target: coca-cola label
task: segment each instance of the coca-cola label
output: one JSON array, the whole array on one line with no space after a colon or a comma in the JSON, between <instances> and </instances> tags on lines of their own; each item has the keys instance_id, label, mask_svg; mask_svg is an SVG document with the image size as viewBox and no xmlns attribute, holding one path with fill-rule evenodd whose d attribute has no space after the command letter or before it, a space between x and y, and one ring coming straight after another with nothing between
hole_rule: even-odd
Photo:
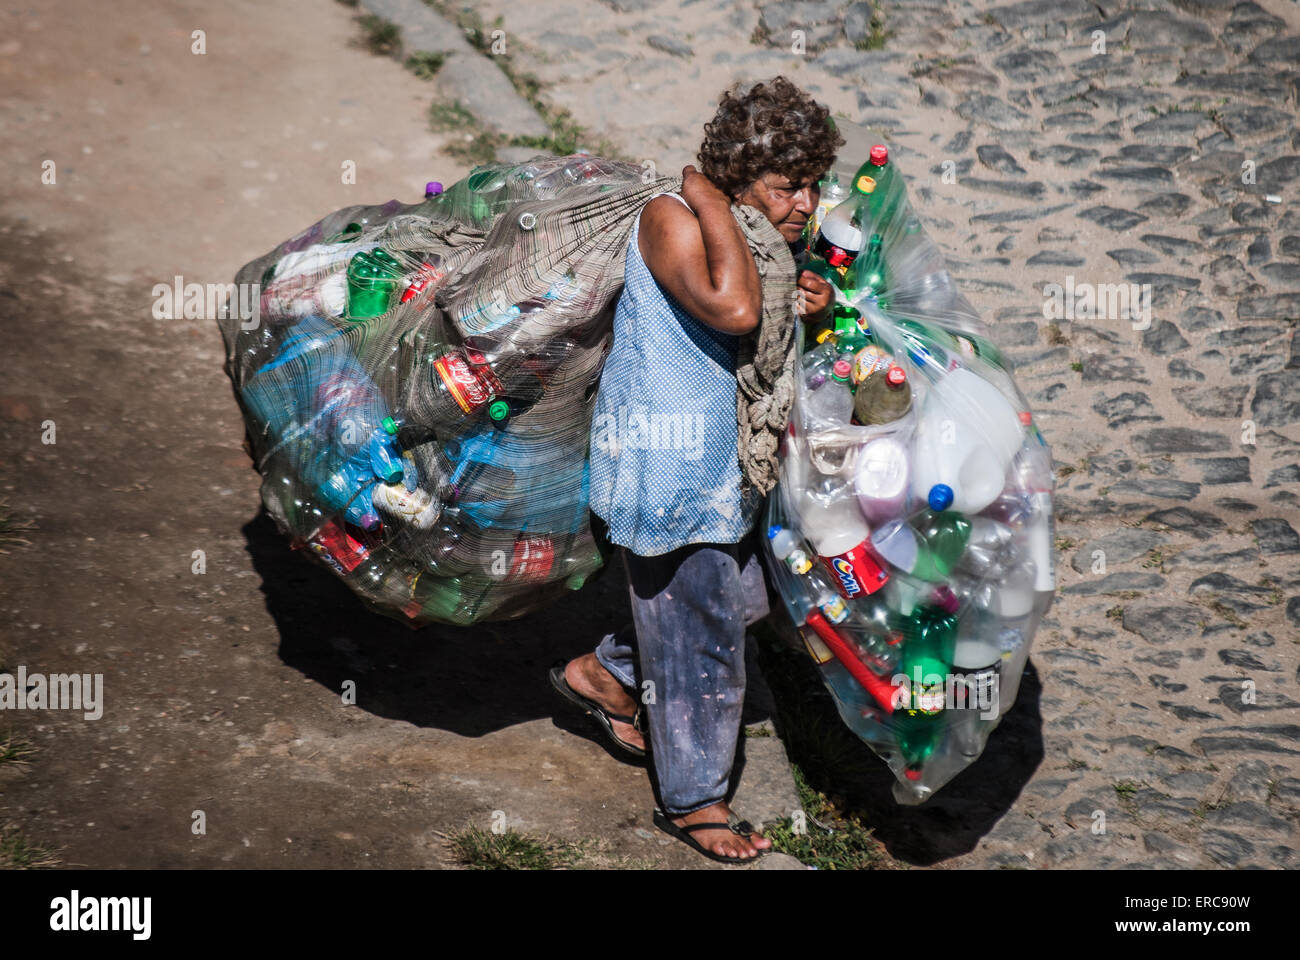
<instances>
[{"instance_id":1,"label":"coca-cola label","mask_svg":"<svg viewBox=\"0 0 1300 960\"><path fill-rule=\"evenodd\" d=\"M459 353L454 352L446 354L434 361L434 368L448 392L465 413L471 413L493 398L488 386Z\"/></svg>"}]
</instances>

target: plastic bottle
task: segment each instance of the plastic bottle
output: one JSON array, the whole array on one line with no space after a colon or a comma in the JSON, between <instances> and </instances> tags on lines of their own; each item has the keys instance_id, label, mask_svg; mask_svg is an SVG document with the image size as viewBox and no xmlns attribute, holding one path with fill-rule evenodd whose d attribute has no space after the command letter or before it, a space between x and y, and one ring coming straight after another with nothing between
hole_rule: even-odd
<instances>
[{"instance_id":1,"label":"plastic bottle","mask_svg":"<svg viewBox=\"0 0 1300 960\"><path fill-rule=\"evenodd\" d=\"M890 577L868 541L869 528L853 498L841 496L828 502L805 497L801 504L802 528L819 556L838 592L847 599L868 595L883 587Z\"/></svg>"},{"instance_id":2,"label":"plastic bottle","mask_svg":"<svg viewBox=\"0 0 1300 960\"><path fill-rule=\"evenodd\" d=\"M998 639L1000 627L996 618L986 611L971 607L960 619L952 663L953 672L963 677L962 691L966 702L952 714L952 735L961 755L971 758L979 756L989 732L996 724L1001 712L1000 695L1000 679L1002 663L1002 652Z\"/></svg>"},{"instance_id":3,"label":"plastic bottle","mask_svg":"<svg viewBox=\"0 0 1300 960\"><path fill-rule=\"evenodd\" d=\"M872 545L877 553L899 569L912 576L928 582L942 582L950 576L965 550L971 527L970 521L958 512L947 509L951 501L951 491L942 485L937 485L931 489L929 507L907 521L896 520L879 527L872 535Z\"/></svg>"},{"instance_id":4,"label":"plastic bottle","mask_svg":"<svg viewBox=\"0 0 1300 960\"><path fill-rule=\"evenodd\" d=\"M863 515L873 528L902 516L907 502L909 465L907 450L903 442L893 436L881 436L868 441L859 452L854 480L854 492Z\"/></svg>"},{"instance_id":5,"label":"plastic bottle","mask_svg":"<svg viewBox=\"0 0 1300 960\"><path fill-rule=\"evenodd\" d=\"M794 574L799 575L808 573L812 568L812 563L803 547L803 542L793 531L778 525L769 528L768 535L774 555L785 563Z\"/></svg>"},{"instance_id":6,"label":"plastic bottle","mask_svg":"<svg viewBox=\"0 0 1300 960\"><path fill-rule=\"evenodd\" d=\"M816 610L810 610L806 619L806 623L832 654L875 701L879 708L887 714L892 714L899 699L896 687L889 681L873 672L860 658L853 643L844 636Z\"/></svg>"},{"instance_id":7,"label":"plastic bottle","mask_svg":"<svg viewBox=\"0 0 1300 960\"><path fill-rule=\"evenodd\" d=\"M434 290L447 275L431 262L423 261L415 274L409 279L407 287L400 296L400 303L407 303L415 299L423 294L427 294L418 306L422 307L431 302L431 296ZM436 254L429 254L431 259L440 260Z\"/></svg>"},{"instance_id":8,"label":"plastic bottle","mask_svg":"<svg viewBox=\"0 0 1300 960\"><path fill-rule=\"evenodd\" d=\"M850 360L850 379L852 379L852 365L857 354L873 343L858 323L859 313L854 309L840 307L835 312L835 328L834 333L835 347L840 358Z\"/></svg>"},{"instance_id":9,"label":"plastic bottle","mask_svg":"<svg viewBox=\"0 0 1300 960\"><path fill-rule=\"evenodd\" d=\"M1017 485L1028 495L1030 509L1024 521L1023 534L1029 559L1035 566L1036 609L1040 616L1048 611L1055 593L1054 522L1051 499L1055 483L1050 454L1037 427L1031 429L1023 449L1015 459L1014 468Z\"/></svg>"},{"instance_id":10,"label":"plastic bottle","mask_svg":"<svg viewBox=\"0 0 1300 960\"><path fill-rule=\"evenodd\" d=\"M349 534L343 525L332 519L325 522L317 532L303 542L307 549L322 560L340 576L348 576L369 554L369 547Z\"/></svg>"},{"instance_id":11,"label":"plastic bottle","mask_svg":"<svg viewBox=\"0 0 1300 960\"><path fill-rule=\"evenodd\" d=\"M349 262L347 273L347 318L354 320L371 318L388 312L398 286L403 267L390 253L377 247L371 251L356 254Z\"/></svg>"},{"instance_id":12,"label":"plastic bottle","mask_svg":"<svg viewBox=\"0 0 1300 960\"><path fill-rule=\"evenodd\" d=\"M913 781L921 779L921 766L935 751L941 741L947 721L945 712L946 692L957 634L958 618L951 612L937 605L927 604L917 608L905 622L901 672L906 679L908 694L906 706L894 713L898 743L905 762L904 776Z\"/></svg>"},{"instance_id":13,"label":"plastic bottle","mask_svg":"<svg viewBox=\"0 0 1300 960\"><path fill-rule=\"evenodd\" d=\"M1002 491L1007 472L1022 442L1025 432L1017 413L997 388L965 368L956 369L939 378L930 388L921 407L913 440L912 493L919 499L928 499L933 486L946 485L953 493L952 509L965 514L978 513L994 501Z\"/></svg>"},{"instance_id":14,"label":"plastic bottle","mask_svg":"<svg viewBox=\"0 0 1300 960\"><path fill-rule=\"evenodd\" d=\"M820 228L813 246L813 253L837 270L844 270L851 266L863 247L864 239L858 197L850 196L830 211L820 223Z\"/></svg>"},{"instance_id":15,"label":"plastic bottle","mask_svg":"<svg viewBox=\"0 0 1300 960\"><path fill-rule=\"evenodd\" d=\"M806 412L814 422L820 421L830 424L847 424L850 420L853 408L853 396L849 385L852 367L848 360L840 359L833 364L830 378L809 393L805 406Z\"/></svg>"},{"instance_id":16,"label":"plastic bottle","mask_svg":"<svg viewBox=\"0 0 1300 960\"><path fill-rule=\"evenodd\" d=\"M881 425L894 422L904 417L911 408L911 387L904 367L892 364L883 371L877 368L858 384L854 400L854 411L858 422L864 425Z\"/></svg>"},{"instance_id":17,"label":"plastic bottle","mask_svg":"<svg viewBox=\"0 0 1300 960\"><path fill-rule=\"evenodd\" d=\"M883 249L883 242L880 233L875 233L870 236L865 252L856 259L849 273L854 299L869 296L879 298L886 289L888 284Z\"/></svg>"},{"instance_id":18,"label":"plastic bottle","mask_svg":"<svg viewBox=\"0 0 1300 960\"><path fill-rule=\"evenodd\" d=\"M348 521L366 530L376 530L381 522L373 500L373 488L378 481L391 485L404 479L403 459L394 439L399 428L393 418L385 418L382 426L372 431L360 448L343 462L338 469L317 482L316 488L323 502L333 509L343 511Z\"/></svg>"},{"instance_id":19,"label":"plastic bottle","mask_svg":"<svg viewBox=\"0 0 1300 960\"><path fill-rule=\"evenodd\" d=\"M803 354L801 361L805 386L810 390L815 390L823 385L832 375L834 364L839 358L833 341L828 340Z\"/></svg>"},{"instance_id":20,"label":"plastic bottle","mask_svg":"<svg viewBox=\"0 0 1300 960\"><path fill-rule=\"evenodd\" d=\"M888 149L883 145L876 144L870 149L868 161L856 172L852 190L865 196L866 211L876 232L883 233L888 229L895 214L902 203L904 191L902 182L894 166L889 163Z\"/></svg>"},{"instance_id":21,"label":"plastic bottle","mask_svg":"<svg viewBox=\"0 0 1300 960\"><path fill-rule=\"evenodd\" d=\"M829 171L826 178L820 182L820 195L818 204L809 220L809 231L808 236L815 238L819 231L821 223L828 213L848 197L849 191L839 182L838 175L833 171Z\"/></svg>"}]
</instances>

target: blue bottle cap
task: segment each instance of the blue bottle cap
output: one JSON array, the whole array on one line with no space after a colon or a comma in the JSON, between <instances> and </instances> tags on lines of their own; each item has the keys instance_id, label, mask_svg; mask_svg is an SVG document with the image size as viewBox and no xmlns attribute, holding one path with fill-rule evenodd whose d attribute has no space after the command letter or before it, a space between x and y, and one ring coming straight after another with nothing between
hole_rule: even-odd
<instances>
[{"instance_id":1,"label":"blue bottle cap","mask_svg":"<svg viewBox=\"0 0 1300 960\"><path fill-rule=\"evenodd\" d=\"M936 484L929 490L928 501L929 507L937 512L947 509L954 502L954 493L951 487L945 484Z\"/></svg>"},{"instance_id":2,"label":"blue bottle cap","mask_svg":"<svg viewBox=\"0 0 1300 960\"><path fill-rule=\"evenodd\" d=\"M783 528L779 525L774 525L768 529L768 538L773 539L780 533Z\"/></svg>"}]
</instances>

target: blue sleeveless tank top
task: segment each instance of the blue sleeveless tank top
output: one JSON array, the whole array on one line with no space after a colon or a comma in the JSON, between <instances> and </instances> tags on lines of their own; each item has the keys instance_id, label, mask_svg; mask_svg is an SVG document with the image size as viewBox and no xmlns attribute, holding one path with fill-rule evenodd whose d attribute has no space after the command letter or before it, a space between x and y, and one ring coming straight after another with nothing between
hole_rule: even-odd
<instances>
[{"instance_id":1,"label":"blue sleeveless tank top","mask_svg":"<svg viewBox=\"0 0 1300 960\"><path fill-rule=\"evenodd\" d=\"M608 524L610 540L641 556L657 556L692 543L737 543L753 526L762 498L754 492L742 499L738 443L735 369L738 338L713 329L690 315L658 284L639 253L639 214L630 235L625 260L625 286L615 311L613 344L600 380L590 435L590 502L592 510Z\"/></svg>"}]
</instances>

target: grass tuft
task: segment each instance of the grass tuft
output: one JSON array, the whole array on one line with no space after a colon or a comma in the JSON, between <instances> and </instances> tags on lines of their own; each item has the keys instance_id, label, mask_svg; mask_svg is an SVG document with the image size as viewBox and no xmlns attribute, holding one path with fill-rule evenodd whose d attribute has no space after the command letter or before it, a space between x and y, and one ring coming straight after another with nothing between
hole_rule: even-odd
<instances>
[{"instance_id":1,"label":"grass tuft","mask_svg":"<svg viewBox=\"0 0 1300 960\"><path fill-rule=\"evenodd\" d=\"M60 865L61 861L47 850L31 843L12 825L0 824L0 869L34 869L55 867Z\"/></svg>"},{"instance_id":2,"label":"grass tuft","mask_svg":"<svg viewBox=\"0 0 1300 960\"><path fill-rule=\"evenodd\" d=\"M375 55L395 56L401 48L401 28L396 24L374 14L366 14L355 18L364 35L356 43Z\"/></svg>"},{"instance_id":3,"label":"grass tuft","mask_svg":"<svg viewBox=\"0 0 1300 960\"><path fill-rule=\"evenodd\" d=\"M7 763L12 763L16 765L25 765L29 762L29 758L37 751L28 741L17 739L11 734L7 734L0 742L0 764Z\"/></svg>"},{"instance_id":4,"label":"grass tuft","mask_svg":"<svg viewBox=\"0 0 1300 960\"><path fill-rule=\"evenodd\" d=\"M431 81L444 64L446 60L446 54L434 52L418 52L407 57L404 63L405 68L414 73L419 79Z\"/></svg>"},{"instance_id":5,"label":"grass tuft","mask_svg":"<svg viewBox=\"0 0 1300 960\"><path fill-rule=\"evenodd\" d=\"M492 870L551 870L572 868L583 859L582 844L523 835L511 830L498 834L475 827L471 827L447 838L446 842L458 862L471 869Z\"/></svg>"}]
</instances>

